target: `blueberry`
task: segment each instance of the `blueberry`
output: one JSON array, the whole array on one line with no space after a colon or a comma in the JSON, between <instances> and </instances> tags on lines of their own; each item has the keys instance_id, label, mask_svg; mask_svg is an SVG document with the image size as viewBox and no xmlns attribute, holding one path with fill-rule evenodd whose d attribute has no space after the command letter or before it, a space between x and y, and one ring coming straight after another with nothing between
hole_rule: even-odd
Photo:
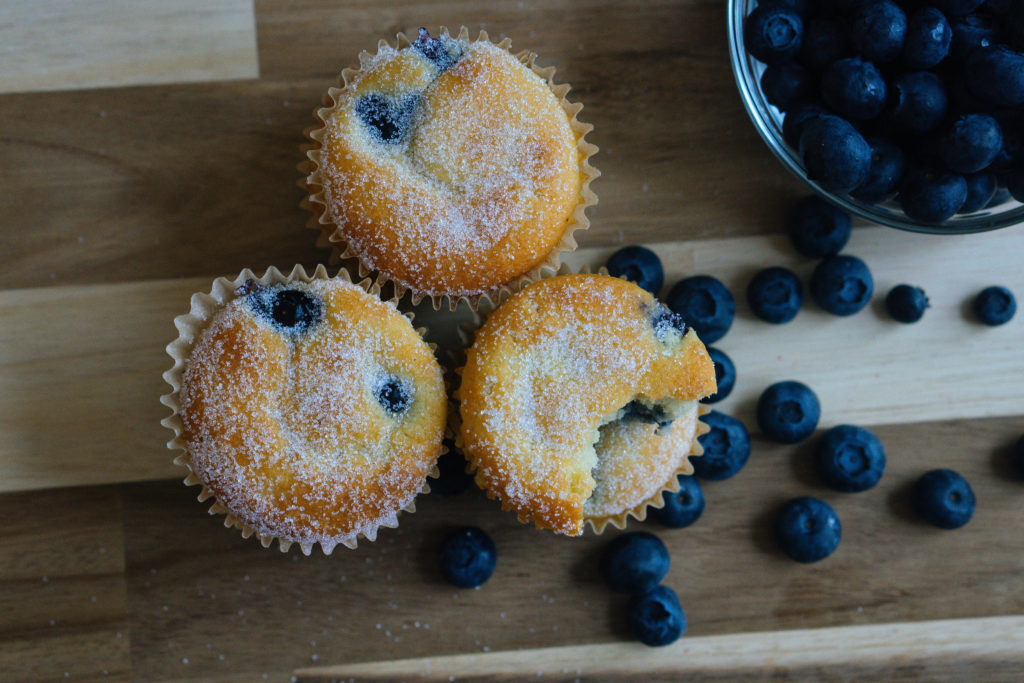
<instances>
[{"instance_id":1,"label":"blueberry","mask_svg":"<svg viewBox=\"0 0 1024 683\"><path fill-rule=\"evenodd\" d=\"M886 83L880 71L872 63L855 56L835 61L823 74L820 87L822 96L827 104L844 117L855 120L866 120L874 118L882 112L886 99Z\"/></svg>"},{"instance_id":2,"label":"blueberry","mask_svg":"<svg viewBox=\"0 0 1024 683\"><path fill-rule=\"evenodd\" d=\"M663 525L672 528L684 528L692 525L699 519L705 508L705 499L698 480L692 476L680 475L678 479L680 486L680 490L676 492L665 491L663 495L664 505L661 509L653 509L652 513L655 519Z\"/></svg>"},{"instance_id":3,"label":"blueberry","mask_svg":"<svg viewBox=\"0 0 1024 683\"><path fill-rule=\"evenodd\" d=\"M445 71L455 64L461 56L457 41L453 41L444 37L436 39L431 37L426 29L420 26L417 39L411 45L426 58L434 63L441 72Z\"/></svg>"},{"instance_id":4,"label":"blueberry","mask_svg":"<svg viewBox=\"0 0 1024 683\"><path fill-rule=\"evenodd\" d=\"M630 532L617 537L607 545L600 559L600 571L609 588L615 592L637 594L651 589L658 585L668 572L670 565L670 556L663 542L655 535L645 532Z\"/></svg>"},{"instance_id":5,"label":"blueberry","mask_svg":"<svg viewBox=\"0 0 1024 683\"><path fill-rule=\"evenodd\" d=\"M449 534L442 543L440 551L440 562L442 574L450 583L463 588L474 588L486 582L493 574L496 564L496 547L488 534L477 527L464 527Z\"/></svg>"},{"instance_id":6,"label":"blueberry","mask_svg":"<svg viewBox=\"0 0 1024 683\"><path fill-rule=\"evenodd\" d=\"M806 102L794 106L784 114L782 128L784 140L793 148L798 148L800 137L806 124L815 117L828 114L826 109L818 104Z\"/></svg>"},{"instance_id":7,"label":"blueberry","mask_svg":"<svg viewBox=\"0 0 1024 683\"><path fill-rule=\"evenodd\" d=\"M979 14L969 14L965 16L958 16L950 20L952 35L948 59L961 62L967 59L974 50L995 43L996 29L990 16Z\"/></svg>"},{"instance_id":8,"label":"blueberry","mask_svg":"<svg viewBox=\"0 0 1024 683\"><path fill-rule=\"evenodd\" d=\"M911 168L905 174L898 198L903 211L911 218L928 223L938 223L944 221L959 211L967 197L967 184L965 178L961 175L936 171L924 168Z\"/></svg>"},{"instance_id":9,"label":"blueberry","mask_svg":"<svg viewBox=\"0 0 1024 683\"><path fill-rule=\"evenodd\" d=\"M692 460L695 476L712 481L725 480L735 475L748 461L750 454L750 444L748 432L742 422L735 418L713 410L701 419L711 430L697 438L704 451L703 455Z\"/></svg>"},{"instance_id":10,"label":"blueberry","mask_svg":"<svg viewBox=\"0 0 1024 683\"><path fill-rule=\"evenodd\" d=\"M837 255L824 260L813 271L810 283L811 296L820 307L834 315L847 316L857 313L868 303L873 293L873 279L869 270L865 263L857 257L846 255Z\"/></svg>"},{"instance_id":11,"label":"blueberry","mask_svg":"<svg viewBox=\"0 0 1024 683\"><path fill-rule=\"evenodd\" d=\"M907 28L907 17L902 8L889 0L879 0L862 6L855 16L850 29L850 39L856 51L866 59L876 64L888 63L899 57L903 49Z\"/></svg>"},{"instance_id":12,"label":"blueberry","mask_svg":"<svg viewBox=\"0 0 1024 683\"><path fill-rule=\"evenodd\" d=\"M744 32L744 40L747 50L757 59L767 64L777 64L792 60L800 50L803 32L803 22L798 13L780 6L759 6L745 19Z\"/></svg>"},{"instance_id":13,"label":"blueberry","mask_svg":"<svg viewBox=\"0 0 1024 683\"><path fill-rule=\"evenodd\" d=\"M841 537L841 525L838 517L833 508L823 501L810 497L800 497L787 502L777 519L775 528L777 540L781 548L789 557L798 562L805 563L817 562L831 555L838 547Z\"/></svg>"},{"instance_id":14,"label":"blueberry","mask_svg":"<svg viewBox=\"0 0 1024 683\"><path fill-rule=\"evenodd\" d=\"M952 29L944 14L934 7L924 7L914 11L908 16L906 38L903 54L903 62L910 70L925 70L939 64L948 54L952 37Z\"/></svg>"},{"instance_id":15,"label":"blueberry","mask_svg":"<svg viewBox=\"0 0 1024 683\"><path fill-rule=\"evenodd\" d=\"M885 200L896 192L906 168L906 158L901 148L887 140L877 137L867 138L872 150L871 164L867 180L855 190L851 192L851 196L861 201L875 203Z\"/></svg>"},{"instance_id":16,"label":"blueberry","mask_svg":"<svg viewBox=\"0 0 1024 683\"><path fill-rule=\"evenodd\" d=\"M814 432L820 418L821 409L817 396L808 386L796 381L782 381L769 386L760 396L757 405L757 419L759 427L766 436L781 443L796 443L804 440Z\"/></svg>"},{"instance_id":17,"label":"blueberry","mask_svg":"<svg viewBox=\"0 0 1024 683\"><path fill-rule=\"evenodd\" d=\"M973 94L990 104L1003 107L1018 107L1024 103L1024 53L1018 52L1002 45L991 45L979 48L972 53L965 63L965 79L968 87Z\"/></svg>"},{"instance_id":18,"label":"blueberry","mask_svg":"<svg viewBox=\"0 0 1024 683\"><path fill-rule=\"evenodd\" d=\"M648 646L664 646L676 641L686 631L686 618L675 591L665 586L658 586L642 594L636 595L630 599L627 612L632 632L637 639Z\"/></svg>"},{"instance_id":19,"label":"blueberry","mask_svg":"<svg viewBox=\"0 0 1024 683\"><path fill-rule=\"evenodd\" d=\"M731 392L736 382L736 372L735 367L729 356L717 348L707 347L707 351L714 364L717 388L715 393L699 400L701 403L712 404L725 399Z\"/></svg>"},{"instance_id":20,"label":"blueberry","mask_svg":"<svg viewBox=\"0 0 1024 683\"><path fill-rule=\"evenodd\" d=\"M277 287L263 287L254 281L249 281L243 288L255 313L263 318L283 332L298 333L306 332L320 322L324 314L324 305L320 299L302 291Z\"/></svg>"},{"instance_id":21,"label":"blueberry","mask_svg":"<svg viewBox=\"0 0 1024 683\"><path fill-rule=\"evenodd\" d=\"M411 122L419 98L413 95L408 95L400 101L395 101L377 94L371 94L360 97L355 103L355 111L372 137L380 142L388 144L397 144L403 142L409 131Z\"/></svg>"},{"instance_id":22,"label":"blueberry","mask_svg":"<svg viewBox=\"0 0 1024 683\"><path fill-rule=\"evenodd\" d=\"M466 461L463 455L455 449L454 443L446 438L445 443L448 449L439 459L437 464L440 476L429 481L431 493L443 496L455 495L464 491L471 486L474 480L472 475L466 472Z\"/></svg>"},{"instance_id":23,"label":"blueberry","mask_svg":"<svg viewBox=\"0 0 1024 683\"><path fill-rule=\"evenodd\" d=\"M641 246L627 246L613 253L606 263L606 267L610 275L614 277L623 277L637 284L642 288L656 295L662 287L664 280L664 273L662 264L658 256L651 250Z\"/></svg>"},{"instance_id":24,"label":"blueberry","mask_svg":"<svg viewBox=\"0 0 1024 683\"><path fill-rule=\"evenodd\" d=\"M668 307L678 314L694 328L697 334L705 344L712 343L723 337L731 327L735 314L735 302L730 292L720 281L708 275L697 275L680 280L671 289L666 300Z\"/></svg>"},{"instance_id":25,"label":"blueberry","mask_svg":"<svg viewBox=\"0 0 1024 683\"><path fill-rule=\"evenodd\" d=\"M767 322L778 324L789 322L797 315L802 304L803 290L800 280L792 271L781 267L769 267L758 272L748 285L747 298L752 311L757 317Z\"/></svg>"},{"instance_id":26,"label":"blueberry","mask_svg":"<svg viewBox=\"0 0 1024 683\"><path fill-rule=\"evenodd\" d=\"M871 148L857 130L846 120L832 116L819 116L811 119L804 125L799 145L800 152L808 177L830 192L844 194L854 189L867 179L871 161Z\"/></svg>"},{"instance_id":27,"label":"blueberry","mask_svg":"<svg viewBox=\"0 0 1024 683\"><path fill-rule=\"evenodd\" d=\"M684 337L689 329L682 316L674 312L659 302L657 302L651 314L650 320L656 339L661 342L665 343L674 332Z\"/></svg>"},{"instance_id":28,"label":"blueberry","mask_svg":"<svg viewBox=\"0 0 1024 683\"><path fill-rule=\"evenodd\" d=\"M662 406L656 405L650 405L638 400L633 400L624 406L622 415L619 419L624 422L635 421L652 424L657 424L659 428L667 427L672 421Z\"/></svg>"},{"instance_id":29,"label":"blueberry","mask_svg":"<svg viewBox=\"0 0 1024 683\"><path fill-rule=\"evenodd\" d=\"M929 0L932 4L948 16L958 16L968 14L974 11L983 4L986 0Z\"/></svg>"},{"instance_id":30,"label":"blueberry","mask_svg":"<svg viewBox=\"0 0 1024 683\"><path fill-rule=\"evenodd\" d=\"M819 258L838 254L846 244L851 234L851 220L849 214L821 198L815 195L806 198L797 203L790 212L787 222L788 234L794 246L802 255L812 258Z\"/></svg>"},{"instance_id":31,"label":"blueberry","mask_svg":"<svg viewBox=\"0 0 1024 683\"><path fill-rule=\"evenodd\" d=\"M906 284L900 284L891 289L885 298L885 307L891 317L895 320L902 323L914 323L920 320L929 306L929 301L923 289Z\"/></svg>"},{"instance_id":32,"label":"blueberry","mask_svg":"<svg viewBox=\"0 0 1024 683\"><path fill-rule=\"evenodd\" d=\"M925 473L915 483L912 492L912 500L914 508L929 523L942 529L954 529L962 527L969 522L974 513L976 502L975 496L968 482L957 472L947 469L935 469Z\"/></svg>"},{"instance_id":33,"label":"blueberry","mask_svg":"<svg viewBox=\"0 0 1024 683\"><path fill-rule=\"evenodd\" d=\"M849 425L839 425L826 431L816 444L815 457L817 471L828 487L841 492L860 492L874 487L882 477L886 464L885 450L881 442L873 433L861 427Z\"/></svg>"},{"instance_id":34,"label":"blueberry","mask_svg":"<svg viewBox=\"0 0 1024 683\"><path fill-rule=\"evenodd\" d=\"M940 125L947 111L948 99L946 90L941 80L935 73L925 72L906 72L896 77L889 85L889 103L885 115L886 122L892 130L890 136L894 139L903 134L916 135L927 133Z\"/></svg>"},{"instance_id":35,"label":"blueberry","mask_svg":"<svg viewBox=\"0 0 1024 683\"><path fill-rule=\"evenodd\" d=\"M972 308L975 315L980 322L990 326L998 326L1006 323L1014 316L1017 307L1014 295L1009 289L1001 286L990 286L978 293L973 301Z\"/></svg>"},{"instance_id":36,"label":"blueberry","mask_svg":"<svg viewBox=\"0 0 1024 683\"><path fill-rule=\"evenodd\" d=\"M379 404L390 414L397 415L404 413L409 407L413 400L413 388L409 382L403 381L392 375L381 377L374 390L375 397Z\"/></svg>"},{"instance_id":37,"label":"blueberry","mask_svg":"<svg viewBox=\"0 0 1024 683\"><path fill-rule=\"evenodd\" d=\"M967 198L957 213L974 213L989 206L997 190L997 184L996 177L989 173L977 173L965 176L965 180L967 184Z\"/></svg>"},{"instance_id":38,"label":"blueberry","mask_svg":"<svg viewBox=\"0 0 1024 683\"><path fill-rule=\"evenodd\" d=\"M842 19L820 18L806 21L803 41L799 55L800 62L810 71L820 73L824 71L834 62L849 54L848 39L848 33L846 24Z\"/></svg>"},{"instance_id":39,"label":"blueberry","mask_svg":"<svg viewBox=\"0 0 1024 683\"><path fill-rule=\"evenodd\" d=\"M967 114L954 121L946 128L940 142L940 149L943 161L950 170L960 174L974 173L983 170L993 162L1003 146L1002 132L998 123L993 117L983 114Z\"/></svg>"},{"instance_id":40,"label":"blueberry","mask_svg":"<svg viewBox=\"0 0 1024 683\"><path fill-rule=\"evenodd\" d=\"M814 90L814 81L808 71L796 62L788 62L783 64L768 66L763 73L760 81L761 89L767 101L781 110L785 110L792 105L805 100Z\"/></svg>"}]
</instances>

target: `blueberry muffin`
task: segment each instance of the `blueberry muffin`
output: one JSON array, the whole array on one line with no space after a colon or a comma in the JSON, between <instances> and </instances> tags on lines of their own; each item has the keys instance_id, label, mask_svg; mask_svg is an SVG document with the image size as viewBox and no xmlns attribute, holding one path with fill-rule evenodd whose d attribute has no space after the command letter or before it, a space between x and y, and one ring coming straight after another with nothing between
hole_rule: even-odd
<instances>
[{"instance_id":1,"label":"blueberry muffin","mask_svg":"<svg viewBox=\"0 0 1024 683\"><path fill-rule=\"evenodd\" d=\"M447 398L441 370L430 347L397 308L342 278L252 278L250 274L233 282L219 281L212 298L194 297L192 314L177 321L184 334L168 351L188 358L179 364L180 390L175 397L180 413L180 444L186 451L182 461L192 472L189 483L200 483L216 500L215 512L223 512L247 534L254 532L268 545L276 537L284 550L294 541L307 553L316 542L328 553L339 543L354 547L359 534L373 540L379 526L395 526L398 512L408 508L434 468L441 449L447 414ZM172 370L171 385L179 386ZM186 348L194 334L194 347Z\"/></svg>"},{"instance_id":2,"label":"blueberry muffin","mask_svg":"<svg viewBox=\"0 0 1024 683\"><path fill-rule=\"evenodd\" d=\"M609 522L621 527L628 515L642 517L648 505L660 506L663 489L677 487L676 474L693 472L687 457L697 453L699 399L716 390L713 362L695 332L645 290L625 280L592 274L569 274L538 281L512 296L487 318L468 351L456 397L460 404L458 442L474 469L477 483L525 521L572 536L582 533L585 521L599 531Z\"/></svg>"},{"instance_id":3,"label":"blueberry muffin","mask_svg":"<svg viewBox=\"0 0 1024 683\"><path fill-rule=\"evenodd\" d=\"M485 36L471 42L465 29L458 37L431 37L421 28L419 38L411 43L401 34L398 49L381 42L377 55L362 54L360 69L344 72L344 88L329 91L330 106L316 111L323 125L311 131L307 182L317 227L327 234L343 258L357 257L365 272L375 270L398 287L399 295L411 289L415 302L425 296L454 302L461 297L473 299L538 270L544 264L558 266L557 252L575 247L571 231L588 225L583 208L597 201L586 185L597 173L586 160L597 149L582 139L591 127L575 120L581 105L570 105L563 98L569 87L552 85L552 71L533 68L533 54L510 55L507 41L495 46Z\"/></svg>"}]
</instances>

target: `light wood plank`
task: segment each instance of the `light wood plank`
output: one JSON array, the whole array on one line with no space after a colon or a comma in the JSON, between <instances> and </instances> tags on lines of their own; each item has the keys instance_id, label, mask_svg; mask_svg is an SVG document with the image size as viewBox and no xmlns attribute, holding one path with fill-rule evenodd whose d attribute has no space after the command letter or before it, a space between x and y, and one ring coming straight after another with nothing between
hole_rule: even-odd
<instances>
[{"instance_id":1,"label":"light wood plank","mask_svg":"<svg viewBox=\"0 0 1024 683\"><path fill-rule=\"evenodd\" d=\"M164 0L9 0L0 5L0 93L82 89L87 88L253 78L258 76L255 25L252 0L178 0L169 3Z\"/></svg>"},{"instance_id":2,"label":"light wood plank","mask_svg":"<svg viewBox=\"0 0 1024 683\"><path fill-rule=\"evenodd\" d=\"M664 648L648 648L636 643L615 643L415 659L299 669L296 674L302 681L347 680L365 681L402 679L436 681L469 678L476 680L503 680L538 677L547 680L614 679L623 680L676 680L681 676L728 680L773 678L838 677L845 680L882 676L885 680L961 680L979 672L987 679L1011 680L1024 674L1024 617L990 618L754 633L682 639Z\"/></svg>"}]
</instances>

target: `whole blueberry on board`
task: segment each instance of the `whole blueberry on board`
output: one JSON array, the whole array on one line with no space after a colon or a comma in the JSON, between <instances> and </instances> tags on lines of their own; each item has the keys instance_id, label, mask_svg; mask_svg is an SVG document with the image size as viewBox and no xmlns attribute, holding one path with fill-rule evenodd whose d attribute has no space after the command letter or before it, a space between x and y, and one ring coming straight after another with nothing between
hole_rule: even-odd
<instances>
[{"instance_id":1,"label":"whole blueberry on board","mask_svg":"<svg viewBox=\"0 0 1024 683\"><path fill-rule=\"evenodd\" d=\"M796 62L787 62L783 64L768 66L763 72L760 81L761 89L769 103L777 107L781 110L785 110L796 103L804 101L815 89L815 80L805 68Z\"/></svg>"},{"instance_id":2,"label":"whole blueberry on board","mask_svg":"<svg viewBox=\"0 0 1024 683\"><path fill-rule=\"evenodd\" d=\"M860 492L874 487L882 477L886 464L886 454L882 443L873 433L862 427L850 425L839 425L826 431L817 442L815 452L816 471L828 487L841 492Z\"/></svg>"},{"instance_id":3,"label":"whole blueberry on board","mask_svg":"<svg viewBox=\"0 0 1024 683\"><path fill-rule=\"evenodd\" d=\"M846 244L851 234L851 219L849 214L823 199L815 195L803 199L794 206L787 219L787 230L792 243L799 253L810 258L821 258L839 253Z\"/></svg>"},{"instance_id":4,"label":"whole blueberry on board","mask_svg":"<svg viewBox=\"0 0 1024 683\"><path fill-rule=\"evenodd\" d=\"M705 508L705 499L700 484L694 476L680 475L678 479L681 488L677 492L665 491L663 495L664 505L661 509L652 509L651 515L663 525L672 528L684 528L692 525L699 519Z\"/></svg>"},{"instance_id":5,"label":"whole blueberry on board","mask_svg":"<svg viewBox=\"0 0 1024 683\"><path fill-rule=\"evenodd\" d=\"M985 114L976 113L962 116L951 122L944 131L940 141L940 149L942 158L948 168L956 173L969 174L983 170L993 162L1003 146L1003 138L1000 125L994 118Z\"/></svg>"},{"instance_id":6,"label":"whole blueberry on board","mask_svg":"<svg viewBox=\"0 0 1024 683\"><path fill-rule=\"evenodd\" d=\"M1004 45L991 45L978 48L968 58L965 64L965 79L968 87L974 95L991 104L1002 107L1018 107L1024 104L1024 53L1016 51Z\"/></svg>"},{"instance_id":7,"label":"whole blueberry on board","mask_svg":"<svg viewBox=\"0 0 1024 683\"><path fill-rule=\"evenodd\" d=\"M802 441L811 435L816 428L821 414L820 403L815 393L805 384L794 381L782 381L769 386L760 396L757 405L757 421L760 428L766 436L778 442L790 444Z\"/></svg>"},{"instance_id":8,"label":"whole blueberry on board","mask_svg":"<svg viewBox=\"0 0 1024 683\"><path fill-rule=\"evenodd\" d=\"M845 194L862 184L868 177L871 161L871 148L858 131L846 120L833 116L817 116L804 123L799 145L799 150L808 178L815 181L826 190L838 194Z\"/></svg>"},{"instance_id":9,"label":"whole blueberry on board","mask_svg":"<svg viewBox=\"0 0 1024 683\"><path fill-rule=\"evenodd\" d=\"M707 275L698 275L682 279L671 288L665 302L670 309L681 316L694 329L704 344L712 343L722 338L729 331L735 316L735 302L731 293L719 280Z\"/></svg>"},{"instance_id":10,"label":"whole blueberry on board","mask_svg":"<svg viewBox=\"0 0 1024 683\"><path fill-rule=\"evenodd\" d=\"M873 64L858 57L852 57L838 60L828 67L822 76L820 88L822 97L827 104L840 115L852 120L866 120L874 118L881 113L886 101L886 82L880 71Z\"/></svg>"},{"instance_id":11,"label":"whole blueberry on board","mask_svg":"<svg viewBox=\"0 0 1024 683\"><path fill-rule=\"evenodd\" d=\"M875 203L882 201L892 196L896 191L901 181L906 168L906 156L900 147L883 138L877 137L866 138L872 150L871 164L867 180L851 192L851 196L861 201Z\"/></svg>"},{"instance_id":12,"label":"whole blueberry on board","mask_svg":"<svg viewBox=\"0 0 1024 683\"><path fill-rule=\"evenodd\" d=\"M812 18L805 23L804 37L799 56L800 62L809 70L816 73L821 73L830 65L837 60L849 55L848 31L845 20L834 18Z\"/></svg>"},{"instance_id":13,"label":"whole blueberry on board","mask_svg":"<svg viewBox=\"0 0 1024 683\"><path fill-rule=\"evenodd\" d=\"M913 219L927 223L940 223L951 217L960 210L967 198L967 182L962 175L918 167L908 169L901 184L898 200L904 212Z\"/></svg>"},{"instance_id":14,"label":"whole blueberry on board","mask_svg":"<svg viewBox=\"0 0 1024 683\"><path fill-rule=\"evenodd\" d=\"M908 16L906 38L903 53L903 62L909 69L918 71L929 69L939 64L948 54L952 37L952 30L948 21L943 13L934 7L924 7L915 10Z\"/></svg>"},{"instance_id":15,"label":"whole blueberry on board","mask_svg":"<svg viewBox=\"0 0 1024 683\"><path fill-rule=\"evenodd\" d=\"M778 64L794 59L800 50L803 34L803 20L796 12L778 5L759 5L746 19L744 25L744 43L748 51L758 60L767 64Z\"/></svg>"},{"instance_id":16,"label":"whole blueberry on board","mask_svg":"<svg viewBox=\"0 0 1024 683\"><path fill-rule=\"evenodd\" d=\"M888 136L892 139L896 139L903 135L919 135L932 131L940 125L947 112L948 102L947 91L940 77L929 71L905 72L895 77L888 86L889 102L883 117Z\"/></svg>"},{"instance_id":17,"label":"whole blueberry on board","mask_svg":"<svg viewBox=\"0 0 1024 683\"><path fill-rule=\"evenodd\" d=\"M614 277L622 277L635 283L644 289L656 295L663 285L664 281L664 273L662 264L658 256L648 248L641 246L628 246L614 252L607 261L606 267L610 275Z\"/></svg>"},{"instance_id":18,"label":"whole blueberry on board","mask_svg":"<svg viewBox=\"0 0 1024 683\"><path fill-rule=\"evenodd\" d=\"M810 282L810 292L812 297L821 308L834 315L847 316L857 313L867 305L873 293L874 287L873 279L867 265L860 259L854 256L840 254L826 259L817 265L812 274Z\"/></svg>"},{"instance_id":19,"label":"whole blueberry on board","mask_svg":"<svg viewBox=\"0 0 1024 683\"><path fill-rule=\"evenodd\" d=\"M697 438L704 451L703 455L690 460L696 477L713 481L725 480L735 475L749 461L750 451L749 434L741 421L735 418L716 411L712 411L701 419L711 430Z\"/></svg>"},{"instance_id":20,"label":"whole blueberry on board","mask_svg":"<svg viewBox=\"0 0 1024 683\"><path fill-rule=\"evenodd\" d=\"M1013 293L1007 288L1000 286L990 286L978 293L972 303L973 312L979 321L990 326L998 326L1009 322L1015 314L1017 306Z\"/></svg>"},{"instance_id":21,"label":"whole blueberry on board","mask_svg":"<svg viewBox=\"0 0 1024 683\"><path fill-rule=\"evenodd\" d=\"M747 299L753 313L759 318L770 323L779 324L788 322L795 318L800 309L803 299L803 287L798 277L790 270L780 267L769 267L758 272L750 282L747 289Z\"/></svg>"},{"instance_id":22,"label":"whole blueberry on board","mask_svg":"<svg viewBox=\"0 0 1024 683\"><path fill-rule=\"evenodd\" d=\"M998 184L995 175L988 173L977 173L964 176L967 187L967 197L958 212L964 214L976 212L989 206L998 188Z\"/></svg>"},{"instance_id":23,"label":"whole blueberry on board","mask_svg":"<svg viewBox=\"0 0 1024 683\"><path fill-rule=\"evenodd\" d=\"M735 365L727 354L714 347L706 347L714 366L716 378L717 388L714 394L700 399L700 403L712 404L725 399L731 392L735 385L736 379L736 372Z\"/></svg>"},{"instance_id":24,"label":"whole blueberry on board","mask_svg":"<svg viewBox=\"0 0 1024 683\"><path fill-rule=\"evenodd\" d=\"M865 59L877 64L884 64L895 60L901 55L906 37L907 27L907 18L903 9L894 2L887 0L881 0L862 5L853 18L849 33L851 42L855 50Z\"/></svg>"},{"instance_id":25,"label":"whole blueberry on board","mask_svg":"<svg viewBox=\"0 0 1024 683\"><path fill-rule=\"evenodd\" d=\"M793 560L803 563L811 563L819 561L831 555L837 548L841 539L841 525L835 510L825 502L811 497L799 497L787 502L777 518L775 527L776 539L781 549Z\"/></svg>"},{"instance_id":26,"label":"whole blueberry on board","mask_svg":"<svg viewBox=\"0 0 1024 683\"><path fill-rule=\"evenodd\" d=\"M962 527L969 522L975 510L976 500L974 493L969 484L959 473L948 469L935 469L925 473L915 483L912 490L912 502L915 509L928 523L943 529L954 529Z\"/></svg>"},{"instance_id":27,"label":"whole blueberry on board","mask_svg":"<svg viewBox=\"0 0 1024 683\"><path fill-rule=\"evenodd\" d=\"M450 583L463 588L474 588L486 582L494 572L497 557L495 544L487 533L476 527L464 527L453 532L445 538L441 545L440 560L442 573Z\"/></svg>"},{"instance_id":28,"label":"whole blueberry on board","mask_svg":"<svg viewBox=\"0 0 1024 683\"><path fill-rule=\"evenodd\" d=\"M663 542L655 535L645 532L630 532L616 537L605 548L600 560L600 568L602 576L611 590L621 593L642 593L658 585L667 573L670 566L670 556Z\"/></svg>"},{"instance_id":29,"label":"whole blueberry on board","mask_svg":"<svg viewBox=\"0 0 1024 683\"><path fill-rule=\"evenodd\" d=\"M893 319L902 323L914 323L920 320L929 306L929 301L923 289L907 284L899 284L891 289L887 295L885 301L886 310Z\"/></svg>"},{"instance_id":30,"label":"whole blueberry on board","mask_svg":"<svg viewBox=\"0 0 1024 683\"><path fill-rule=\"evenodd\" d=\"M687 624L684 612L674 591L666 586L658 586L646 592L634 596L630 599L627 610L628 618L634 636L641 642L649 646L664 646L676 641L685 632Z\"/></svg>"}]
</instances>

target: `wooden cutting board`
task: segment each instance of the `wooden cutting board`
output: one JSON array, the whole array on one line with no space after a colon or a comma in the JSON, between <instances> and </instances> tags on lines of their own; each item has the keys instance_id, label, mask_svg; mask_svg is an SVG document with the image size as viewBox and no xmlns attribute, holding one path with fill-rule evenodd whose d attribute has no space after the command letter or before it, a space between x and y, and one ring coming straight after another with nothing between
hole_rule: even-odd
<instances>
[{"instance_id":1,"label":"wooden cutting board","mask_svg":"<svg viewBox=\"0 0 1024 683\"><path fill-rule=\"evenodd\" d=\"M1007 472L1007 449L1024 431L1022 316L999 329L973 323L965 303L980 287L998 282L1024 294L1019 262L1022 228L969 237L925 237L860 226L847 249L870 263L879 294L902 280L926 287L933 306L917 326L896 325L875 304L852 318L834 318L808 303L794 322L776 327L753 319L744 303L743 288L759 267L785 264L806 278L814 264L795 255L782 235L785 210L804 191L771 157L746 120L728 69L722 0L387 4L319 0L206 3L97 0L72 11L56 2L9 2L0 7L0 172L0 535L0 679L80 678L229 680L358 678L632 679L717 678L1024 678L1023 484ZM878 488L847 496L823 490L808 464L810 445L779 446L754 435L752 460L734 479L705 485L709 508L696 526L677 531L632 524L661 534L674 558L666 583L677 590L689 618L689 635L668 649L650 650L632 642L623 622L624 600L601 587L595 561L608 536L565 539L524 527L475 490L450 498L429 496L375 543L327 557L264 550L209 517L170 462L159 399L174 316L218 274L326 260L298 207L298 146L321 94L357 53L396 31L441 25L485 28L557 66L596 127L599 204L571 264L598 266L618 244L649 243L664 259L669 281L702 271L722 278L738 298L737 323L717 345L733 357L740 376L733 396L718 406L754 427L750 408L763 387L779 379L800 379L819 392L825 426L847 421L871 427L885 442L890 465ZM768 530L779 503L794 495L816 495L833 503L843 520L844 540L835 555L814 566L797 566L774 549ZM977 515L965 529L948 533L924 526L907 509L907 486L922 470L952 466L969 478L979 498ZM492 534L499 548L499 570L480 590L455 590L440 579L433 550L449 528L477 524ZM433 338L448 346L466 312L419 311Z\"/></svg>"}]
</instances>

